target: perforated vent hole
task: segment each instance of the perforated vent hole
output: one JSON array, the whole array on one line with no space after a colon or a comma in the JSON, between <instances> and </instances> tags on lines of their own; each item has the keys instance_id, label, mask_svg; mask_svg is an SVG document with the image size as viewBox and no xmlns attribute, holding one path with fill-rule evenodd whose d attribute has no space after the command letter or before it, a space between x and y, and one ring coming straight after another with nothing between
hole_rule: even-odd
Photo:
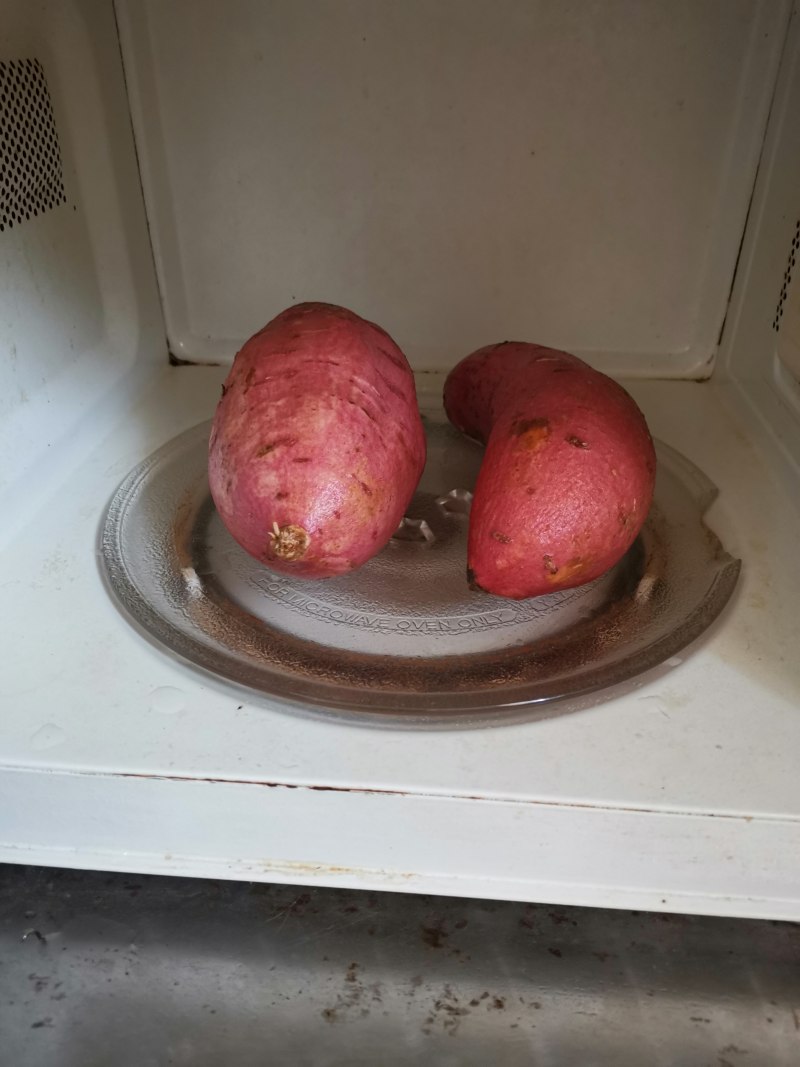
<instances>
[{"instance_id":1,"label":"perforated vent hole","mask_svg":"<svg viewBox=\"0 0 800 1067\"><path fill-rule=\"evenodd\" d=\"M788 255L786 268L772 326L775 331L779 331L786 301L792 278L792 273L795 267L797 258L800 254L800 220L798 220L795 229Z\"/></svg>"},{"instance_id":2,"label":"perforated vent hole","mask_svg":"<svg viewBox=\"0 0 800 1067\"><path fill-rule=\"evenodd\" d=\"M0 61L0 232L10 229L66 202L61 155L45 74L39 61L34 58L14 61Z\"/></svg>"}]
</instances>

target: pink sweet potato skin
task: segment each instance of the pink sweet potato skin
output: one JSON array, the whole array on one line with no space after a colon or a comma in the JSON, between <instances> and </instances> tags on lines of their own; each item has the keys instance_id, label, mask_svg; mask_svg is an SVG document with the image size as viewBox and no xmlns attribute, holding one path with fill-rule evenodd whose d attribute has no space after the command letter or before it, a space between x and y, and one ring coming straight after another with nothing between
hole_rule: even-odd
<instances>
[{"instance_id":1,"label":"pink sweet potato skin","mask_svg":"<svg viewBox=\"0 0 800 1067\"><path fill-rule=\"evenodd\" d=\"M324 578L349 572L371 558L387 543L398 524L422 474L426 449L412 373L402 352L384 331L345 308L321 303L303 303L283 311L245 344L235 358L216 411L209 444L209 484L218 512L233 537L246 551L272 569L306 578Z\"/></svg>"},{"instance_id":2,"label":"pink sweet potato skin","mask_svg":"<svg viewBox=\"0 0 800 1067\"><path fill-rule=\"evenodd\" d=\"M472 584L490 593L516 599L533 597L584 584L601 575L621 559L638 534L651 506L656 466L654 447L643 415L629 394L617 383L570 354L518 341L484 347L461 361L448 376L444 391L445 410L454 425L487 445L476 485L470 518L468 549L468 577Z\"/></svg>"}]
</instances>

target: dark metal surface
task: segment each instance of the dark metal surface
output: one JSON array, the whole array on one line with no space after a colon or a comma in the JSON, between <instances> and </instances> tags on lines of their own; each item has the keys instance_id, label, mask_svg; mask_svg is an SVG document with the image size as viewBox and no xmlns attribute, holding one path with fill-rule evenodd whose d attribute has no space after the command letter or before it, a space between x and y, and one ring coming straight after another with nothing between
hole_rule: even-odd
<instances>
[{"instance_id":1,"label":"dark metal surface","mask_svg":"<svg viewBox=\"0 0 800 1067\"><path fill-rule=\"evenodd\" d=\"M431 897L0 866L0 1063L15 1067L265 1067L420 1067L786 1067L800 1063L800 927L783 923L683 917Z\"/></svg>"},{"instance_id":2,"label":"dark metal surface","mask_svg":"<svg viewBox=\"0 0 800 1067\"><path fill-rule=\"evenodd\" d=\"M315 582L274 574L239 548L220 521L209 496L206 466L208 424L199 425L171 441L128 475L111 502L101 536L101 558L109 589L128 619L157 644L221 678L278 699L360 717L380 716L423 724L483 713L527 718L554 714L548 703L625 682L667 660L705 630L724 607L736 583L740 568L702 521L717 489L695 466L670 447L659 443L655 501L643 530L621 563L586 586L524 601L512 601L469 590L465 575L469 499L483 451L448 425L427 420L428 460L423 478L398 535L369 563L349 576Z\"/></svg>"}]
</instances>

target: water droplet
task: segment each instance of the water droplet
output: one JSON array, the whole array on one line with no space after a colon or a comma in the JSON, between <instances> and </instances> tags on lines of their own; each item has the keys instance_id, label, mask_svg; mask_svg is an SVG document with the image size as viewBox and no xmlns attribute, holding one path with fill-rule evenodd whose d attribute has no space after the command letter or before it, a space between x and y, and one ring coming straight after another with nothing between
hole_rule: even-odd
<instances>
[{"instance_id":1,"label":"water droplet","mask_svg":"<svg viewBox=\"0 0 800 1067\"><path fill-rule=\"evenodd\" d=\"M51 723L47 723L34 733L31 738L31 746L37 750L44 750L52 748L63 743L67 737L65 733L58 725Z\"/></svg>"},{"instance_id":2,"label":"water droplet","mask_svg":"<svg viewBox=\"0 0 800 1067\"><path fill-rule=\"evenodd\" d=\"M177 714L186 708L185 694L177 688L170 686L163 686L152 691L150 705L151 710L166 714Z\"/></svg>"}]
</instances>

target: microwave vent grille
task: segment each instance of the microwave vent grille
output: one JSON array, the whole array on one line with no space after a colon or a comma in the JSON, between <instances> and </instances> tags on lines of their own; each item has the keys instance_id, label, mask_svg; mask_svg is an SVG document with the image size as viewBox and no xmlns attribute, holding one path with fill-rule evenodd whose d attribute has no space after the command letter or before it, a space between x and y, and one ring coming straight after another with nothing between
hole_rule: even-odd
<instances>
[{"instance_id":1,"label":"microwave vent grille","mask_svg":"<svg viewBox=\"0 0 800 1067\"><path fill-rule=\"evenodd\" d=\"M61 152L46 78L41 62L33 57L24 59L0 61L0 232L8 230L66 203Z\"/></svg>"}]
</instances>

